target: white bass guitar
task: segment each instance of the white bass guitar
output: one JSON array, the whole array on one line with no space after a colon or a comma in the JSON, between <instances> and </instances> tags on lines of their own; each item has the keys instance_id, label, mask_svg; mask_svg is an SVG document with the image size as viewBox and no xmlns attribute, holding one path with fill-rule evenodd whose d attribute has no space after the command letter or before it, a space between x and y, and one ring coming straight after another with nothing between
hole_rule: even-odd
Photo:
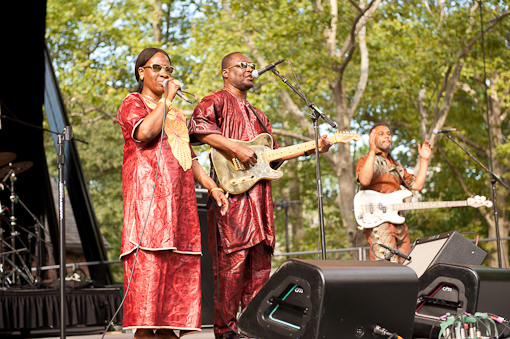
<instances>
[{"instance_id":1,"label":"white bass guitar","mask_svg":"<svg viewBox=\"0 0 510 339\"><path fill-rule=\"evenodd\" d=\"M403 224L406 218L398 214L399 211L419 209L425 209L468 206L475 207L492 207L492 202L481 196L477 196L461 201L423 202L411 202L407 203L403 202L404 199L412 196L412 192L408 190L401 190L386 194L371 190L362 190L355 195L354 200L354 211L355 217L360 229L367 228L373 228L385 222L396 224Z\"/></svg>"}]
</instances>

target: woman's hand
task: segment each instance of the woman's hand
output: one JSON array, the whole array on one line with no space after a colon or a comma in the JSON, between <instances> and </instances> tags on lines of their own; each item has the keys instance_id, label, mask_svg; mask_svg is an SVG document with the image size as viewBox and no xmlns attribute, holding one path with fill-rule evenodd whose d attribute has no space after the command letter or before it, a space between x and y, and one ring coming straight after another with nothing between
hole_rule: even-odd
<instances>
[{"instance_id":1,"label":"woman's hand","mask_svg":"<svg viewBox=\"0 0 510 339\"><path fill-rule=\"evenodd\" d=\"M175 98L177 91L177 90L181 89L181 83L177 80L170 77L167 81L168 81L167 86L167 100L171 101Z\"/></svg>"},{"instance_id":2,"label":"woman's hand","mask_svg":"<svg viewBox=\"0 0 510 339\"><path fill-rule=\"evenodd\" d=\"M228 199L225 195L222 190L214 190L210 193L215 200L217 204L220 208L220 212L222 216L226 215L228 208L229 202L228 204Z\"/></svg>"}]
</instances>

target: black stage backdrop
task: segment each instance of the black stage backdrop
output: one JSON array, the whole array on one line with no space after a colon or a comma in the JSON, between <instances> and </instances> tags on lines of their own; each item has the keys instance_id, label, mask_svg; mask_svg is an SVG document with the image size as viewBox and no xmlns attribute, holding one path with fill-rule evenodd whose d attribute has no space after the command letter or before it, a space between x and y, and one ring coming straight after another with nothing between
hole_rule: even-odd
<instances>
[{"instance_id":1,"label":"black stage backdrop","mask_svg":"<svg viewBox=\"0 0 510 339\"><path fill-rule=\"evenodd\" d=\"M28 209L46 226L49 233L55 260L59 265L59 236L58 219L52 194L43 144L43 133L49 133L25 124L35 125L42 127L45 89L45 39L46 1L41 0L28 3L19 1L3 1L0 5L0 61L2 66L0 92L1 118L0 141L0 157L5 152L11 152L17 155L13 163L31 161L33 166L17 175L17 180L14 184L14 191ZM94 212L90 200L77 154L66 154L66 172L67 187L75 216L86 260L97 261L107 260ZM33 218L19 202L11 206L10 191L11 181L7 178L4 189L0 193L0 201L4 211L2 224L4 238L10 235L12 229L8 219L13 206L18 225L33 232L35 223ZM112 284L111 275L108 266L97 269L91 266L91 278L106 284ZM21 248L28 243L29 234L21 228L16 228L20 234L16 242L16 247ZM48 159L56 164L56 152L54 159ZM67 122L67 116L63 116L62 121Z\"/></svg>"}]
</instances>

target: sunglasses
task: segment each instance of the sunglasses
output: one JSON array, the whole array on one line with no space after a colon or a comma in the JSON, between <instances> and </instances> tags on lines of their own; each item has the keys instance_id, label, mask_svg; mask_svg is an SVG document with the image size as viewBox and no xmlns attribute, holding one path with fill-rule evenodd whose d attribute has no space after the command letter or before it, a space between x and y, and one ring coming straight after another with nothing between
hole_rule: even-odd
<instances>
[{"instance_id":1,"label":"sunglasses","mask_svg":"<svg viewBox=\"0 0 510 339\"><path fill-rule=\"evenodd\" d=\"M248 66L253 70L257 69L256 68L256 65L254 63L242 62L238 62L238 63L233 65L226 68L225 69L225 70L228 69L235 67L239 67L243 69L247 69L248 67Z\"/></svg>"},{"instance_id":2,"label":"sunglasses","mask_svg":"<svg viewBox=\"0 0 510 339\"><path fill-rule=\"evenodd\" d=\"M151 64L147 66L143 66L142 68L151 68L151 70L157 73L159 73L163 68L167 74L171 74L174 72L175 68L176 67L170 66L165 66L158 64Z\"/></svg>"}]
</instances>

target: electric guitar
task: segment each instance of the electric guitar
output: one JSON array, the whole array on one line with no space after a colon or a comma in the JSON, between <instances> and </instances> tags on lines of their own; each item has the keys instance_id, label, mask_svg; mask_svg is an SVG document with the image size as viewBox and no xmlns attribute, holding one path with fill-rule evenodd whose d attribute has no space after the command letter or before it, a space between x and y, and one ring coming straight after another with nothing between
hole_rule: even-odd
<instances>
[{"instance_id":1,"label":"electric guitar","mask_svg":"<svg viewBox=\"0 0 510 339\"><path fill-rule=\"evenodd\" d=\"M373 228L385 222L396 224L401 224L405 222L405 217L399 215L398 212L407 210L440 208L445 207L458 207L463 206L480 207L484 206L489 208L492 207L492 202L483 196L476 196L463 201L426 202L417 202L403 203L404 199L412 196L412 192L408 190L401 190L387 194L380 193L372 190L362 190L355 195L354 200L354 211L355 217L360 229L367 228Z\"/></svg>"},{"instance_id":2,"label":"electric guitar","mask_svg":"<svg viewBox=\"0 0 510 339\"><path fill-rule=\"evenodd\" d=\"M306 151L316 148L314 140L303 143L277 149L273 149L273 140L270 134L262 133L255 138L249 141L230 140L250 148L257 154L257 162L252 168L246 168L243 163L236 158L230 159L225 158L223 154L215 148L211 148L211 157L221 187L226 191L232 194L239 194L248 190L259 181L264 179L273 181L280 179L283 175L282 171L275 170L270 167L270 163L278 160L286 156L302 154ZM360 138L359 134L348 132L338 132L326 139L333 143L346 143L352 140L358 141Z\"/></svg>"}]
</instances>

